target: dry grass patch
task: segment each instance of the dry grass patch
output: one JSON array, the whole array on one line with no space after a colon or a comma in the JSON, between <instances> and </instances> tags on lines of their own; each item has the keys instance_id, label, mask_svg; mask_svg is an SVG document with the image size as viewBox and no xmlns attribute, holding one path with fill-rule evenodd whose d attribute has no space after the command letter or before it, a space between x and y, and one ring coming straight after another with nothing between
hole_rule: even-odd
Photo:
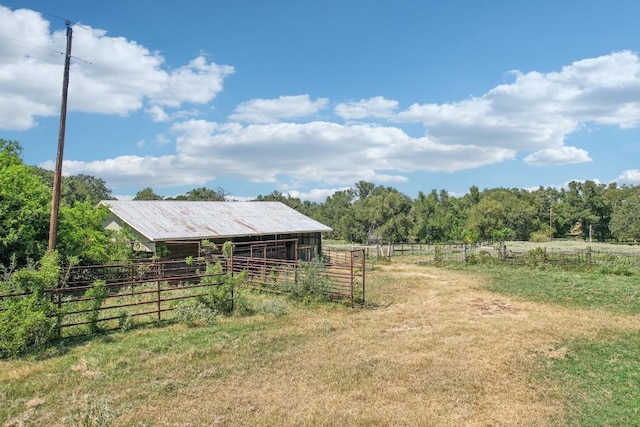
<instances>
[{"instance_id":1,"label":"dry grass patch","mask_svg":"<svg viewBox=\"0 0 640 427\"><path fill-rule=\"evenodd\" d=\"M51 390L24 400L24 412L30 398L43 399L28 415L30 420L46 411L37 421L59 419L68 414L58 393L91 395L98 401L108 395L110 406L117 415L111 425L199 426L348 425L558 425L564 421L559 391L554 383L533 380L532 372L540 358L555 359L565 357L567 350L563 343L574 337L594 337L611 328L637 329L637 316L618 316L594 310L577 310L530 302L487 292L480 280L468 274L420 266L402 260L377 266L368 276L368 295L376 304L371 308L354 310L339 306L290 307L285 316L258 316L242 319L223 319L216 327L191 329L182 326L119 335L113 343L76 348L62 358L66 367L52 373L54 361L36 362L1 362L2 369L19 369L21 378L32 382L46 375L61 379L56 395ZM15 373L0 370L0 386L17 389ZM98 354L128 343L127 351L96 360ZM153 334L166 334L164 340Z\"/></svg>"}]
</instances>

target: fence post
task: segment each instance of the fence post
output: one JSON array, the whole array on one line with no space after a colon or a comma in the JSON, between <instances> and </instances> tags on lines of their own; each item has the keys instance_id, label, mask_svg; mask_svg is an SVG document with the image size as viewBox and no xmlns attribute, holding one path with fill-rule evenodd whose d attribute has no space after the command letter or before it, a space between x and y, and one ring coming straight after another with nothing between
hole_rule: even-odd
<instances>
[{"instance_id":1,"label":"fence post","mask_svg":"<svg viewBox=\"0 0 640 427\"><path fill-rule=\"evenodd\" d=\"M467 242L463 243L463 262L466 263L467 263L468 258L467 247Z\"/></svg>"},{"instance_id":2,"label":"fence post","mask_svg":"<svg viewBox=\"0 0 640 427\"><path fill-rule=\"evenodd\" d=\"M157 285L157 313L158 323L162 322L161 321L161 288L158 271L159 266L156 260L153 260L152 263L153 263L154 279Z\"/></svg>"},{"instance_id":3,"label":"fence post","mask_svg":"<svg viewBox=\"0 0 640 427\"><path fill-rule=\"evenodd\" d=\"M354 306L354 252L353 249L350 253L350 303L352 309Z\"/></svg>"}]
</instances>

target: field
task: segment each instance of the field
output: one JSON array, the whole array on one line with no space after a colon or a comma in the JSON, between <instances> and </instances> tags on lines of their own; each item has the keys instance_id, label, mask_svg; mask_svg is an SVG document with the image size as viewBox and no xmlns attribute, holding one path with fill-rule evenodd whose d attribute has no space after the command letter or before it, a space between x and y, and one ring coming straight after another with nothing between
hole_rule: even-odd
<instances>
[{"instance_id":1,"label":"field","mask_svg":"<svg viewBox=\"0 0 640 427\"><path fill-rule=\"evenodd\" d=\"M277 308L252 317L221 319L216 326L193 328L180 325L134 330L69 344L41 360L0 361L0 424L8 426L33 425L201 426L346 425L480 425L634 425L640 415L640 358L637 351L640 340L640 284L638 278L598 275L573 276L567 273L473 267L456 270L417 265L417 258L404 257L373 265L368 273L367 308L352 309L339 305L304 306L250 295L256 302ZM545 291L531 292L539 283L560 283L560 287L547 286Z\"/></svg>"}]
</instances>

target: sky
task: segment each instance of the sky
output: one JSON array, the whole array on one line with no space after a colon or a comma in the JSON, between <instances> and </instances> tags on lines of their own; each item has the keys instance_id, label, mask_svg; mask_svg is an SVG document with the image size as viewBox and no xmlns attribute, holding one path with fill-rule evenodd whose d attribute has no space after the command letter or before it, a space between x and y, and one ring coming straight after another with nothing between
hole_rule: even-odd
<instances>
[{"instance_id":1,"label":"sky","mask_svg":"<svg viewBox=\"0 0 640 427\"><path fill-rule=\"evenodd\" d=\"M106 2L71 0L0 0L0 139L20 141L25 163L54 170L57 149L65 49L65 20L71 21L73 33L63 175L87 174L104 179L115 197L127 199L148 186L162 196L176 196L196 187L221 188L239 200L277 192L317 202L362 180L396 188L411 197L437 188L461 197L473 184L481 189L561 187L573 180L640 185L640 2L636 0L433 0L244 0L224 1L196 0L113 0Z\"/></svg>"}]
</instances>

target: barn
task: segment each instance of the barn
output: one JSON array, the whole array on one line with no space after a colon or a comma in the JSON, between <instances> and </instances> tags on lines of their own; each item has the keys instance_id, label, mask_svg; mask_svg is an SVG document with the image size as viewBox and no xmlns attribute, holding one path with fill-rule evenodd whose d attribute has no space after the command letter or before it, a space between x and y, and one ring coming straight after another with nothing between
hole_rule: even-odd
<instances>
[{"instance_id":1,"label":"barn","mask_svg":"<svg viewBox=\"0 0 640 427\"><path fill-rule=\"evenodd\" d=\"M292 260L308 260L316 254L320 254L322 249L321 235L325 232L332 232L331 228L306 216L282 203L257 201L249 202L183 201L122 201L106 200L99 203L109 209L110 215L104 225L108 229L119 231L125 229L134 234L134 250L142 252L156 254L166 259L178 259L190 256L199 256L203 249L203 242L215 243L219 248L227 241L234 243L234 251L239 254Z\"/></svg>"}]
</instances>

